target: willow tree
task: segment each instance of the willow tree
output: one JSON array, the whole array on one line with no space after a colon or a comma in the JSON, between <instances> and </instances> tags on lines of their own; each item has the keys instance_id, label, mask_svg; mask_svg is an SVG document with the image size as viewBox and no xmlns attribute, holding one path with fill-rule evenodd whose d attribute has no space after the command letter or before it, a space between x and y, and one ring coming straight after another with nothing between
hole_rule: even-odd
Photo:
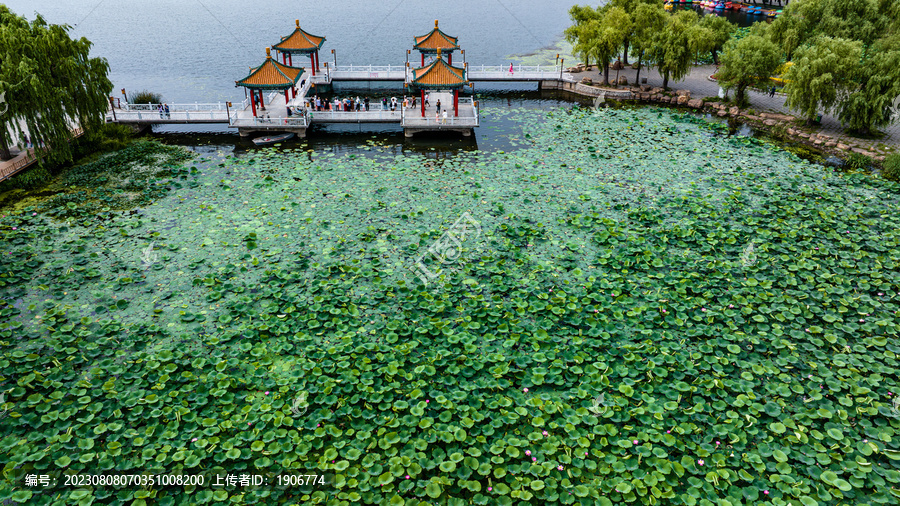
<instances>
[{"instance_id":1,"label":"willow tree","mask_svg":"<svg viewBox=\"0 0 900 506\"><path fill-rule=\"evenodd\" d=\"M698 17L695 11L691 10L679 12L668 19L664 30L657 33L653 40L649 57L656 62L657 69L663 77L663 88L667 89L670 78L678 81L689 73L692 61L697 52L696 44L703 38L695 36L698 26Z\"/></svg>"},{"instance_id":2,"label":"willow tree","mask_svg":"<svg viewBox=\"0 0 900 506\"><path fill-rule=\"evenodd\" d=\"M84 38L72 39L68 33L70 27L66 25L50 25L39 15L31 22L13 13L4 5L0 5L0 96L5 100L6 110L0 117L0 154L5 159L11 158L10 143L13 137L23 138L26 134L36 146L43 145L48 148L46 158L50 162L71 160L73 151L70 145L73 130L79 127L86 130L94 129L102 124L112 86L107 76L109 67L106 59L89 57L91 42Z\"/></svg>"},{"instance_id":3,"label":"willow tree","mask_svg":"<svg viewBox=\"0 0 900 506\"><path fill-rule=\"evenodd\" d=\"M706 30L704 33L715 65L719 65L718 54L729 40L737 28L737 26L730 22L725 17L710 13L701 18L699 23L700 27Z\"/></svg>"},{"instance_id":4,"label":"willow tree","mask_svg":"<svg viewBox=\"0 0 900 506\"><path fill-rule=\"evenodd\" d=\"M574 5L569 10L569 14L574 24L564 30L564 35L567 41L573 44L573 54L581 59L586 65L590 65L590 59L592 55L601 15L600 11L589 6Z\"/></svg>"},{"instance_id":5,"label":"willow tree","mask_svg":"<svg viewBox=\"0 0 900 506\"><path fill-rule=\"evenodd\" d=\"M851 72L858 69L862 54L862 42L844 39L820 36L810 44L797 49L794 56L793 64L784 75L788 106L804 115L810 124L820 111L827 113L836 108L850 93L855 84Z\"/></svg>"},{"instance_id":6,"label":"willow tree","mask_svg":"<svg viewBox=\"0 0 900 506\"><path fill-rule=\"evenodd\" d=\"M654 39L656 35L664 30L668 19L668 15L664 9L659 5L642 4L638 7L632 16L632 28L631 43L633 48L636 52L638 59L638 66L634 84L640 84L640 73L647 56L653 47Z\"/></svg>"},{"instance_id":7,"label":"willow tree","mask_svg":"<svg viewBox=\"0 0 900 506\"><path fill-rule=\"evenodd\" d=\"M752 34L736 41L730 41L725 47L721 56L722 66L717 75L720 85L725 89L736 89L736 104L741 107L747 104L745 90L750 86L766 83L779 65L781 56L779 48L771 41L759 35Z\"/></svg>"},{"instance_id":8,"label":"willow tree","mask_svg":"<svg viewBox=\"0 0 900 506\"><path fill-rule=\"evenodd\" d=\"M854 69L847 69L851 82L851 92L841 104L839 118L844 126L864 134L869 134L873 128L884 127L892 122L895 112L892 107L895 99L900 95L900 35L878 40L872 47L866 48L864 57Z\"/></svg>"}]
</instances>

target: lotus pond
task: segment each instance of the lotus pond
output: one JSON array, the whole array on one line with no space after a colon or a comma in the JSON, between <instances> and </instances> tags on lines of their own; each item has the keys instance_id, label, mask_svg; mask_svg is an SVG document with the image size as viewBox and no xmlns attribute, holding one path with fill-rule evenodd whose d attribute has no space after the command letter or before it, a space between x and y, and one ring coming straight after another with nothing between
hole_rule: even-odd
<instances>
[{"instance_id":1,"label":"lotus pond","mask_svg":"<svg viewBox=\"0 0 900 506\"><path fill-rule=\"evenodd\" d=\"M896 504L900 495L900 415L898 267L900 260L900 186L865 175L835 173L757 139L723 135L722 127L670 110L574 109L504 112L521 126L505 151L462 151L443 157L401 152L373 140L343 155L283 145L238 155L222 150L191 158L181 148L141 142L62 181L63 194L29 200L0 212L0 462L0 499L29 504L582 504ZM205 474L213 470L236 474L325 474L325 486L64 487L59 473ZM452 257L429 254L463 218L473 226ZM26 473L60 477L55 487L26 487ZM419 259L436 277L420 277L411 269Z\"/></svg>"}]
</instances>

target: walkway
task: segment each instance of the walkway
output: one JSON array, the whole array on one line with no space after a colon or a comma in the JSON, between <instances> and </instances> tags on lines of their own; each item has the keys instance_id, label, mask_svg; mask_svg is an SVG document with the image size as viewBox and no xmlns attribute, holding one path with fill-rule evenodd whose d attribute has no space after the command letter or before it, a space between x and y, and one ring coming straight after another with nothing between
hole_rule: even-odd
<instances>
[{"instance_id":1,"label":"walkway","mask_svg":"<svg viewBox=\"0 0 900 506\"><path fill-rule=\"evenodd\" d=\"M886 134L884 138L871 140L858 138L846 133L835 116L823 114L821 126L815 130L820 133L825 133L839 140L852 139L856 144L865 145L868 151L882 152L900 147L900 123L896 123L881 130ZM714 65L695 66L689 75L679 82L669 81L669 90L682 89L690 90L692 99L712 97L718 97L719 84L707 78L717 70ZM774 98L765 93L748 90L748 97L751 104L745 108L754 109L758 112L774 112L798 116L797 112L785 107L785 95L777 92ZM663 82L662 76L654 69L649 71L645 67L641 71L641 78L647 77L647 84L656 87L661 87ZM602 82L602 71L593 71L570 74L578 82L584 77L589 77L596 83ZM619 72L619 76L625 76L632 85L637 70L629 68ZM616 71L610 70L610 80L615 79ZM733 96L734 92L730 91L728 96Z\"/></svg>"}]
</instances>

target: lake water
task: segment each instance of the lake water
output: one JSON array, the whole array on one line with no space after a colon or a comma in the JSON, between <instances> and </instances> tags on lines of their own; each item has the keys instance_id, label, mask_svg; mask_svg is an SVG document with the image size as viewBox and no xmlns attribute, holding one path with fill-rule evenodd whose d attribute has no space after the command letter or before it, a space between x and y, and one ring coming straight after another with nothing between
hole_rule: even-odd
<instances>
[{"instance_id":1,"label":"lake water","mask_svg":"<svg viewBox=\"0 0 900 506\"><path fill-rule=\"evenodd\" d=\"M256 66L265 58L265 49L293 31L297 18L306 31L327 38L319 62L332 61L331 49L336 50L337 64L404 64L414 36L430 32L436 18L446 33L457 36L470 64L509 64L511 55L530 53L555 44L570 23L567 2L546 2L538 0L505 0L499 1L461 0L445 3L410 0L375 2L348 0L322 2L277 0L260 4L231 0L157 0L136 2L123 0L13 0L5 2L14 12L31 18L36 11L50 22L73 25L72 36L85 36L94 43L93 53L108 59L116 97L122 87L129 91L149 90L161 93L168 102L243 100L243 90L234 88L234 81L243 78L251 65Z\"/></svg>"},{"instance_id":2,"label":"lake water","mask_svg":"<svg viewBox=\"0 0 900 506\"><path fill-rule=\"evenodd\" d=\"M138 2L122 0L7 0L6 5L16 13L32 18L37 11L50 22L74 26L71 35L90 39L94 44L93 54L108 58L115 96L120 97L121 87L132 93L144 89L162 94L166 102L211 102L244 99L244 90L235 88L233 82L245 76L250 66L256 66L265 58L265 49L292 32L297 18L307 32L327 37L319 62L332 61L332 48L338 64L404 64L414 36L430 32L436 18L445 32L458 37L469 64L507 64L515 58L555 47L561 40L564 29L571 24L567 11L572 2L547 2L539 0L459 0L448 3L408 0L377 2L338 0L326 3L278 0L255 5L235 0L145 0ZM743 26L765 18L728 12L729 19ZM551 63L557 51L548 50L546 63ZM530 86L501 89L534 89Z\"/></svg>"}]
</instances>

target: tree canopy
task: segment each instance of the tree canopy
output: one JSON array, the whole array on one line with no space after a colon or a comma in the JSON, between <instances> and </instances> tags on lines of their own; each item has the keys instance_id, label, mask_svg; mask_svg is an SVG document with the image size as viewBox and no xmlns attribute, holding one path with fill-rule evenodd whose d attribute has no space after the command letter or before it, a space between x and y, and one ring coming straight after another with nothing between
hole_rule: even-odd
<instances>
[{"instance_id":1,"label":"tree canopy","mask_svg":"<svg viewBox=\"0 0 900 506\"><path fill-rule=\"evenodd\" d=\"M857 68L862 54L862 42L845 39L821 36L814 43L801 47L796 52L793 64L785 74L787 101L790 108L797 110L809 120L815 119L819 111L828 112L836 108L842 99L849 95L853 82L850 73Z\"/></svg>"},{"instance_id":2,"label":"tree canopy","mask_svg":"<svg viewBox=\"0 0 900 506\"><path fill-rule=\"evenodd\" d=\"M781 16L772 23L767 35L795 64L785 77L789 105L810 119L820 112L836 111L844 126L865 133L890 122L889 106L900 93L900 44L896 41L900 34L900 3L895 0L806 0L790 4Z\"/></svg>"},{"instance_id":3,"label":"tree canopy","mask_svg":"<svg viewBox=\"0 0 900 506\"><path fill-rule=\"evenodd\" d=\"M650 58L655 61L659 72L663 75L663 87L667 88L669 79L679 80L688 74L694 56L699 52L698 44L707 44L697 32L698 26L698 15L692 10L687 10L668 17L665 28L656 34L653 41Z\"/></svg>"},{"instance_id":4,"label":"tree canopy","mask_svg":"<svg viewBox=\"0 0 900 506\"><path fill-rule=\"evenodd\" d=\"M724 89L736 89L736 99L738 106L746 105L745 89L750 86L766 82L779 65L781 54L776 44L760 35L751 34L739 40L729 42L725 47L721 59L722 66L717 74L718 80Z\"/></svg>"},{"instance_id":5,"label":"tree canopy","mask_svg":"<svg viewBox=\"0 0 900 506\"><path fill-rule=\"evenodd\" d=\"M71 160L72 152L69 141L75 127L86 129L96 128L102 123L112 85L108 78L108 64L105 59L89 57L91 42L84 38L73 39L68 35L69 25L50 25L39 15L31 22L13 13L5 6L0 4L0 80L0 92L8 105L7 111L0 116L0 149L6 159L10 157L9 143L13 135L21 137L27 134L36 145L43 144L48 147L47 161Z\"/></svg>"}]
</instances>

